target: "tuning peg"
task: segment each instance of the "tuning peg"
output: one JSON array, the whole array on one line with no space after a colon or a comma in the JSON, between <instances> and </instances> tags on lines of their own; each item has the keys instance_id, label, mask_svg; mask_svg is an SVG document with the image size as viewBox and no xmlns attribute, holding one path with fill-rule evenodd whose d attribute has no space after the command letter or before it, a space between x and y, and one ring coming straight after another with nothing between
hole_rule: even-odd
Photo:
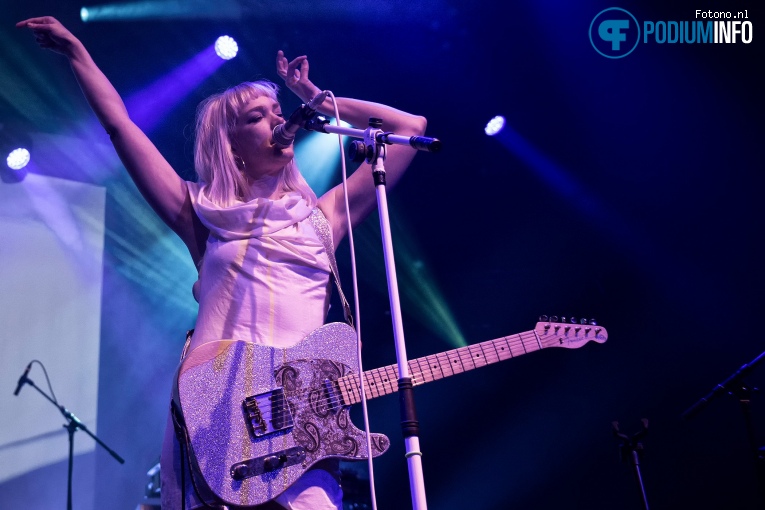
<instances>
[{"instance_id":1,"label":"tuning peg","mask_svg":"<svg viewBox=\"0 0 765 510\"><path fill-rule=\"evenodd\" d=\"M595 326L598 324L596 320L594 319L590 319L589 324Z\"/></svg>"},{"instance_id":2,"label":"tuning peg","mask_svg":"<svg viewBox=\"0 0 765 510\"><path fill-rule=\"evenodd\" d=\"M576 324L577 323L577 319L575 317L571 317L570 320L570 321L572 324Z\"/></svg>"},{"instance_id":3,"label":"tuning peg","mask_svg":"<svg viewBox=\"0 0 765 510\"><path fill-rule=\"evenodd\" d=\"M581 318L579 322L582 325L586 325L588 324L588 320L585 318Z\"/></svg>"},{"instance_id":4,"label":"tuning peg","mask_svg":"<svg viewBox=\"0 0 765 510\"><path fill-rule=\"evenodd\" d=\"M567 318L565 316L561 316L560 321L560 322L564 323L567 322Z\"/></svg>"},{"instance_id":5,"label":"tuning peg","mask_svg":"<svg viewBox=\"0 0 765 510\"><path fill-rule=\"evenodd\" d=\"M551 316L550 319L551 322L559 322L559 318L556 316Z\"/></svg>"},{"instance_id":6,"label":"tuning peg","mask_svg":"<svg viewBox=\"0 0 765 510\"><path fill-rule=\"evenodd\" d=\"M549 319L547 315L543 315L539 316L539 322L547 322Z\"/></svg>"}]
</instances>

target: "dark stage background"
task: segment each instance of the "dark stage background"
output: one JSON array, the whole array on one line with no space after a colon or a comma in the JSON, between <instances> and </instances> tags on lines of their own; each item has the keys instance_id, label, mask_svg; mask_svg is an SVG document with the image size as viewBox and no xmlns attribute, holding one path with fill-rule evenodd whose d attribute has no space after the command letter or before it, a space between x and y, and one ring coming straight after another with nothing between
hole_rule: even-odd
<instances>
[{"instance_id":1,"label":"dark stage background","mask_svg":"<svg viewBox=\"0 0 765 510\"><path fill-rule=\"evenodd\" d=\"M629 465L621 462L610 422L618 420L626 434L638 432L641 417L651 421L641 469L652 508L758 509L757 480L740 404L727 394L715 400L694 420L682 420L684 410L765 349L761 334L765 302L763 169L763 23L753 2L619 2L640 20L694 20L694 10L747 11L754 30L752 44L642 44L625 59L607 59L595 52L587 36L590 23L611 1L557 2L425 1L170 2L202 15L81 23L78 4L69 0L3 1L0 35L0 113L3 123L39 134L65 134L99 146L109 142L102 130L87 134L93 119L63 58L37 48L30 34L13 28L14 22L34 15L54 15L72 29L125 98L135 94L190 60L224 32L238 39L241 53L187 92L171 94L174 104L149 135L182 177L193 177L191 130L196 103L221 88L254 78L277 79L273 62L277 50L310 56L312 81L338 95L371 99L428 117L428 134L444 141L441 154L420 154L390 198L402 291L409 358L451 349L460 333L469 344L531 329L540 314L595 318L609 331L609 342L572 351L549 349L416 389L428 502L432 508L635 509L643 507ZM75 508L134 509L143 496L147 470L158 461L170 383L186 329L193 327L195 309L189 293L194 270L181 245L151 215L118 164L98 170L60 161L37 165L33 171L106 187L106 222L98 397L97 433L127 461L121 466L100 448L75 458ZM359 229L360 287L366 369L395 362L376 216ZM391 437L392 449L375 464L380 509L411 507L396 396L369 402L372 428ZM61 462L1 483L0 506L47 509L65 506L66 462ZM757 440L763 442L765 397L755 391L751 403ZM482 132L487 120L500 113L508 120L506 131L493 139ZM748 381L754 386L763 383L764 366L753 369ZM346 242L338 254L350 290ZM285 113L299 105L286 89L282 94ZM14 406L37 397L24 393Z\"/></svg>"}]
</instances>

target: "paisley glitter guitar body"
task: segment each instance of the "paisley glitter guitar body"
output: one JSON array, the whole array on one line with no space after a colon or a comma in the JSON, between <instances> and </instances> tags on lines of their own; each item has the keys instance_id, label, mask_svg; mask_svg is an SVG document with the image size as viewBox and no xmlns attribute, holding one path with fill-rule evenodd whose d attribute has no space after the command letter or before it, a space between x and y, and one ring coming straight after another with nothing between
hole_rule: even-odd
<instances>
[{"instance_id":1,"label":"paisley glitter guitar body","mask_svg":"<svg viewBox=\"0 0 765 510\"><path fill-rule=\"evenodd\" d=\"M250 506L264 503L278 496L319 460L330 458L358 460L367 458L366 435L349 420L349 406L360 401L355 330L343 323L330 323L316 330L295 346L285 349L272 348L241 341L219 341L201 345L184 358L179 369L174 398L185 432L194 483L203 499L210 505ZM421 384L548 347L576 348L592 340L601 343L607 339L606 329L592 324L568 324L549 321L544 317L534 330L408 361L413 384ZM368 399L398 391L396 364L364 372L365 393ZM388 438L381 434L372 434L372 456L382 455L390 445Z\"/></svg>"}]
</instances>

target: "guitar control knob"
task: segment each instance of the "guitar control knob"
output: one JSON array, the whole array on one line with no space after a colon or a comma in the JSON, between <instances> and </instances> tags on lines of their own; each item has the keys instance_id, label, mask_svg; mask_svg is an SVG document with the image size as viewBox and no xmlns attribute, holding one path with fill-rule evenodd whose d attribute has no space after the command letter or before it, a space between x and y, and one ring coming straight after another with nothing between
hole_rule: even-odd
<instances>
[{"instance_id":1,"label":"guitar control knob","mask_svg":"<svg viewBox=\"0 0 765 510\"><path fill-rule=\"evenodd\" d=\"M281 456L272 455L264 458L263 461L264 471L272 471L278 468L283 464L287 457Z\"/></svg>"},{"instance_id":2,"label":"guitar control knob","mask_svg":"<svg viewBox=\"0 0 765 510\"><path fill-rule=\"evenodd\" d=\"M248 477L249 471L248 467L244 464L239 464L232 467L230 472L231 476L234 480L243 480Z\"/></svg>"}]
</instances>

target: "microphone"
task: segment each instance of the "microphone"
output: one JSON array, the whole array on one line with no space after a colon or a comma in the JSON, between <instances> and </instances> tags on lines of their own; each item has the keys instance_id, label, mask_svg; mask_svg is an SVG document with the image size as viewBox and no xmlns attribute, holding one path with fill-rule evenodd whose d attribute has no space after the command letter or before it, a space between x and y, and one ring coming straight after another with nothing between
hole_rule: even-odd
<instances>
[{"instance_id":1,"label":"microphone","mask_svg":"<svg viewBox=\"0 0 765 510\"><path fill-rule=\"evenodd\" d=\"M289 147L294 141L295 136L299 129L304 126L307 121L312 118L318 107L328 95L328 91L322 91L307 103L295 110L285 123L277 125L273 131L273 140L275 145L281 148Z\"/></svg>"},{"instance_id":2,"label":"microphone","mask_svg":"<svg viewBox=\"0 0 765 510\"><path fill-rule=\"evenodd\" d=\"M27 377L32 365L31 361L27 366L23 374L19 379L17 385L17 386L14 392L14 396L18 395L22 387L27 381Z\"/></svg>"}]
</instances>

